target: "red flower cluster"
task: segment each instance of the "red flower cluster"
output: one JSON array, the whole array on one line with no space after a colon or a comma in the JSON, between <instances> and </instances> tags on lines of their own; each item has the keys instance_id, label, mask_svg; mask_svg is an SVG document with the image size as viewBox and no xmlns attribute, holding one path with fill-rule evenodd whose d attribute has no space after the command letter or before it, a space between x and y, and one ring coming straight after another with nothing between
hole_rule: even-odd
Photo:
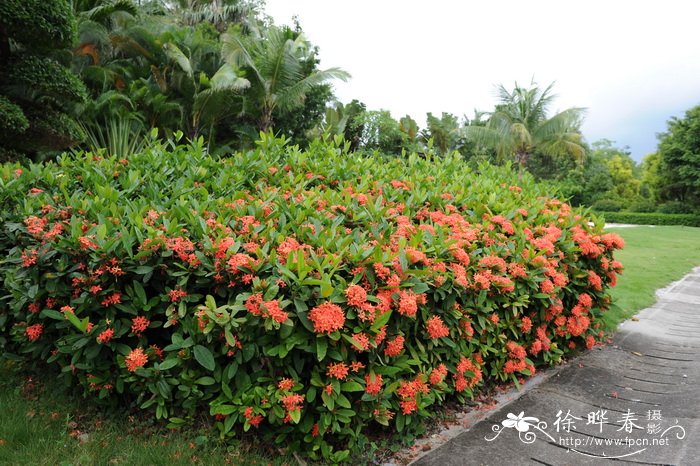
<instances>
[{"instance_id":1,"label":"red flower cluster","mask_svg":"<svg viewBox=\"0 0 700 466\"><path fill-rule=\"evenodd\" d=\"M144 316L137 316L132 319L132 323L131 330L135 335L139 336L148 328L150 324L150 320Z\"/></svg>"},{"instance_id":2,"label":"red flower cluster","mask_svg":"<svg viewBox=\"0 0 700 466\"><path fill-rule=\"evenodd\" d=\"M281 397L281 401L286 411L290 412L302 409L300 405L304 400L304 396L297 394L284 395L286 396Z\"/></svg>"},{"instance_id":3,"label":"red flower cluster","mask_svg":"<svg viewBox=\"0 0 700 466\"><path fill-rule=\"evenodd\" d=\"M279 381L277 386L279 390L286 391L291 390L295 385L295 384L294 380L288 378L284 378Z\"/></svg>"},{"instance_id":4,"label":"red flower cluster","mask_svg":"<svg viewBox=\"0 0 700 466\"><path fill-rule=\"evenodd\" d=\"M419 373L413 381L400 381L399 386L396 392L400 399L400 405L404 415L408 415L414 412L418 409L418 398L419 394L428 394L430 391L429 386L422 380L423 376Z\"/></svg>"},{"instance_id":5,"label":"red flower cluster","mask_svg":"<svg viewBox=\"0 0 700 466\"><path fill-rule=\"evenodd\" d=\"M403 351L404 343L404 337L400 335L396 335L393 339L388 341L384 351L385 355L392 357L398 356Z\"/></svg>"},{"instance_id":6,"label":"red flower cluster","mask_svg":"<svg viewBox=\"0 0 700 466\"><path fill-rule=\"evenodd\" d=\"M43 324L32 324L34 325L26 326L25 333L29 341L34 342L38 340L41 336L43 332L44 328Z\"/></svg>"},{"instance_id":7,"label":"red flower cluster","mask_svg":"<svg viewBox=\"0 0 700 466\"><path fill-rule=\"evenodd\" d=\"M114 330L110 328L108 328L100 333L96 338L97 342L101 344L105 344L109 342L112 338L114 334Z\"/></svg>"},{"instance_id":8,"label":"red flower cluster","mask_svg":"<svg viewBox=\"0 0 700 466\"><path fill-rule=\"evenodd\" d=\"M468 388L474 387L477 384L482 380L482 374L481 370L472 360L462 356L456 367L455 382L455 391L462 392ZM471 372L473 375L467 377L466 372Z\"/></svg>"},{"instance_id":9,"label":"red flower cluster","mask_svg":"<svg viewBox=\"0 0 700 466\"><path fill-rule=\"evenodd\" d=\"M328 302L315 307L309 311L308 318L314 325L314 331L317 333L331 333L342 328L345 322L345 315L342 309L337 305Z\"/></svg>"},{"instance_id":10,"label":"red flower cluster","mask_svg":"<svg viewBox=\"0 0 700 466\"><path fill-rule=\"evenodd\" d=\"M448 371L446 366L443 363L437 366L439 367L434 368L431 373L429 377L429 381L431 385L438 385L443 381L446 376Z\"/></svg>"},{"instance_id":11,"label":"red flower cluster","mask_svg":"<svg viewBox=\"0 0 700 466\"><path fill-rule=\"evenodd\" d=\"M147 363L148 357L141 348L136 348L131 351L125 358L125 364L128 371L133 372L142 367Z\"/></svg>"},{"instance_id":12,"label":"red flower cluster","mask_svg":"<svg viewBox=\"0 0 700 466\"><path fill-rule=\"evenodd\" d=\"M349 370L348 366L343 362L337 363L332 363L328 365L327 370L327 375L336 379L343 380L347 377Z\"/></svg>"},{"instance_id":13,"label":"red flower cluster","mask_svg":"<svg viewBox=\"0 0 700 466\"><path fill-rule=\"evenodd\" d=\"M426 329L431 339L435 339L449 336L449 329L438 315L434 315L426 320Z\"/></svg>"},{"instance_id":14,"label":"red flower cluster","mask_svg":"<svg viewBox=\"0 0 700 466\"><path fill-rule=\"evenodd\" d=\"M375 396L378 394L382 387L383 380L381 374L374 374L374 377L370 374L365 374L365 393Z\"/></svg>"},{"instance_id":15,"label":"red flower cluster","mask_svg":"<svg viewBox=\"0 0 700 466\"><path fill-rule=\"evenodd\" d=\"M288 313L282 310L278 300L263 301L262 294L257 293L252 295L246 300L245 305L246 308L251 314L265 318L270 318L279 323L285 322L288 318Z\"/></svg>"}]
</instances>

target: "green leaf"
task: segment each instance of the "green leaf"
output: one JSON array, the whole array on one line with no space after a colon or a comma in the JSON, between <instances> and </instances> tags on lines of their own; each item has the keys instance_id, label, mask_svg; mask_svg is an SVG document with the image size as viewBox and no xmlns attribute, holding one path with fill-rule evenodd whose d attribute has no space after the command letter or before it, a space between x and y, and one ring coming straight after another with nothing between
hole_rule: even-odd
<instances>
[{"instance_id":1,"label":"green leaf","mask_svg":"<svg viewBox=\"0 0 700 466\"><path fill-rule=\"evenodd\" d=\"M160 363L157 365L157 369L162 371L170 369L175 366L179 363L179 359L177 358L169 358L164 361Z\"/></svg>"},{"instance_id":2,"label":"green leaf","mask_svg":"<svg viewBox=\"0 0 700 466\"><path fill-rule=\"evenodd\" d=\"M313 403L316 398L317 392L317 391L316 387L311 386L307 392L306 397L306 401L309 403Z\"/></svg>"},{"instance_id":3,"label":"green leaf","mask_svg":"<svg viewBox=\"0 0 700 466\"><path fill-rule=\"evenodd\" d=\"M330 279L326 279L328 280L325 280L321 283L320 292L322 298L326 298L330 296L333 292L333 287L330 281Z\"/></svg>"},{"instance_id":4,"label":"green leaf","mask_svg":"<svg viewBox=\"0 0 700 466\"><path fill-rule=\"evenodd\" d=\"M414 285L412 292L419 294L427 292L429 290L429 286L425 283L421 282L419 282Z\"/></svg>"},{"instance_id":5,"label":"green leaf","mask_svg":"<svg viewBox=\"0 0 700 466\"><path fill-rule=\"evenodd\" d=\"M343 394L339 394L335 400L338 406L342 406L341 407L350 409L351 408L351 404L349 400Z\"/></svg>"},{"instance_id":6,"label":"green leaf","mask_svg":"<svg viewBox=\"0 0 700 466\"><path fill-rule=\"evenodd\" d=\"M357 340L349 335L343 334L342 337L351 344L358 350L362 351L365 350L365 349L361 343Z\"/></svg>"},{"instance_id":7,"label":"green leaf","mask_svg":"<svg viewBox=\"0 0 700 466\"><path fill-rule=\"evenodd\" d=\"M341 386L341 390L347 392L359 392L364 391L364 390L363 386L359 383L354 381L350 381L343 383Z\"/></svg>"},{"instance_id":8,"label":"green leaf","mask_svg":"<svg viewBox=\"0 0 700 466\"><path fill-rule=\"evenodd\" d=\"M201 385L209 386L214 384L215 383L215 379L211 377L207 376L199 378L195 382L196 384Z\"/></svg>"},{"instance_id":9,"label":"green leaf","mask_svg":"<svg viewBox=\"0 0 700 466\"><path fill-rule=\"evenodd\" d=\"M163 45L163 49L168 57L169 58L177 63L182 70L186 73L188 77L192 78L193 74L192 66L188 57L173 43L170 42Z\"/></svg>"},{"instance_id":10,"label":"green leaf","mask_svg":"<svg viewBox=\"0 0 700 466\"><path fill-rule=\"evenodd\" d=\"M67 319L79 330L84 333L85 333L89 322L89 318L85 318L81 320L72 312L65 312L64 314Z\"/></svg>"},{"instance_id":11,"label":"green leaf","mask_svg":"<svg viewBox=\"0 0 700 466\"><path fill-rule=\"evenodd\" d=\"M321 336L322 337L317 337L316 342L316 347L317 359L318 361L322 361L325 357L327 352L328 344L326 338Z\"/></svg>"},{"instance_id":12,"label":"green leaf","mask_svg":"<svg viewBox=\"0 0 700 466\"><path fill-rule=\"evenodd\" d=\"M201 345L196 345L193 349L195 360L203 367L211 371L215 370L215 361L211 351L207 348Z\"/></svg>"},{"instance_id":13,"label":"green leaf","mask_svg":"<svg viewBox=\"0 0 700 466\"><path fill-rule=\"evenodd\" d=\"M140 302L136 303L139 307L144 306L145 306L148 300L144 289L141 283L137 281L134 281L133 284L134 290Z\"/></svg>"},{"instance_id":14,"label":"green leaf","mask_svg":"<svg viewBox=\"0 0 700 466\"><path fill-rule=\"evenodd\" d=\"M149 273L153 272L154 268L152 266L140 265L134 270L135 273L139 275L145 275Z\"/></svg>"},{"instance_id":15,"label":"green leaf","mask_svg":"<svg viewBox=\"0 0 700 466\"><path fill-rule=\"evenodd\" d=\"M372 332L376 332L375 333L379 331L381 327L387 324L390 318L393 311L391 310L390 310L380 315L379 315L371 327Z\"/></svg>"},{"instance_id":16,"label":"green leaf","mask_svg":"<svg viewBox=\"0 0 700 466\"><path fill-rule=\"evenodd\" d=\"M321 397L323 401L324 406L328 409L332 411L333 410L335 406L335 402L333 398L324 391L321 393Z\"/></svg>"},{"instance_id":17,"label":"green leaf","mask_svg":"<svg viewBox=\"0 0 700 466\"><path fill-rule=\"evenodd\" d=\"M231 405L217 405L211 407L210 412L212 415L219 414L224 415L228 415L233 413L239 409L235 406Z\"/></svg>"},{"instance_id":18,"label":"green leaf","mask_svg":"<svg viewBox=\"0 0 700 466\"><path fill-rule=\"evenodd\" d=\"M43 309L40 314L53 319L61 321L65 320L66 318L63 313L60 312L55 310L49 309Z\"/></svg>"},{"instance_id":19,"label":"green leaf","mask_svg":"<svg viewBox=\"0 0 700 466\"><path fill-rule=\"evenodd\" d=\"M406 420L405 416L401 414L397 414L396 421L396 427L398 432L402 432L405 426L405 422Z\"/></svg>"}]
</instances>

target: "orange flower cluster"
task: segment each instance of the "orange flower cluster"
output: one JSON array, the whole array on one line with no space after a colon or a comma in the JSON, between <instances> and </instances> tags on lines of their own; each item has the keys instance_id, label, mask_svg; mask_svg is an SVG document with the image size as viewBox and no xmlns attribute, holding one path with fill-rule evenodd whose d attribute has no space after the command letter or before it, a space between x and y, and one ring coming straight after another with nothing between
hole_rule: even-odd
<instances>
[{"instance_id":1,"label":"orange flower cluster","mask_svg":"<svg viewBox=\"0 0 700 466\"><path fill-rule=\"evenodd\" d=\"M480 368L470 359L462 356L456 367L455 382L455 391L462 392L469 388L473 387L482 380L482 373ZM466 372L470 372L474 375L467 377Z\"/></svg>"},{"instance_id":2,"label":"orange flower cluster","mask_svg":"<svg viewBox=\"0 0 700 466\"><path fill-rule=\"evenodd\" d=\"M101 344L105 344L109 342L113 336L114 334L114 330L110 328L108 328L100 333L96 338L97 342Z\"/></svg>"},{"instance_id":3,"label":"orange flower cluster","mask_svg":"<svg viewBox=\"0 0 700 466\"><path fill-rule=\"evenodd\" d=\"M187 262L193 265L200 262L194 253L195 247L194 243L189 239L181 237L175 237L166 239L166 247L175 253L183 262Z\"/></svg>"},{"instance_id":4,"label":"orange flower cluster","mask_svg":"<svg viewBox=\"0 0 700 466\"><path fill-rule=\"evenodd\" d=\"M337 363L332 363L328 365L327 370L327 376L338 379L343 380L347 377L349 370L348 366L343 362Z\"/></svg>"},{"instance_id":5,"label":"orange flower cluster","mask_svg":"<svg viewBox=\"0 0 700 466\"><path fill-rule=\"evenodd\" d=\"M515 342L510 341L505 345L510 359L505 363L504 370L505 374L511 374L525 370L530 370L531 374L534 374L534 367L532 364L528 364L525 360L527 353L523 347Z\"/></svg>"},{"instance_id":6,"label":"orange flower cluster","mask_svg":"<svg viewBox=\"0 0 700 466\"><path fill-rule=\"evenodd\" d=\"M398 312L402 315L409 317L415 317L418 309L418 304L425 304L427 301L425 294L417 294L410 291L401 290L399 293Z\"/></svg>"},{"instance_id":7,"label":"orange flower cluster","mask_svg":"<svg viewBox=\"0 0 700 466\"><path fill-rule=\"evenodd\" d=\"M132 323L131 330L135 335L139 336L148 328L150 324L150 320L144 316L137 316L132 319Z\"/></svg>"},{"instance_id":8,"label":"orange flower cluster","mask_svg":"<svg viewBox=\"0 0 700 466\"><path fill-rule=\"evenodd\" d=\"M304 400L304 396L297 394L292 394L281 397L281 401L286 411L290 412L302 409L300 405Z\"/></svg>"},{"instance_id":9,"label":"orange flower cluster","mask_svg":"<svg viewBox=\"0 0 700 466\"><path fill-rule=\"evenodd\" d=\"M418 408L418 398L419 394L427 394L431 391L429 387L422 379L422 374L418 374L414 380L410 381L400 381L399 386L396 392L400 399L400 404L404 415L408 415L417 410Z\"/></svg>"},{"instance_id":10,"label":"orange flower cluster","mask_svg":"<svg viewBox=\"0 0 700 466\"><path fill-rule=\"evenodd\" d=\"M253 426L257 428L264 418L261 414L255 414L252 407L247 407L244 411L244 417L246 418L246 422Z\"/></svg>"},{"instance_id":11,"label":"orange flower cluster","mask_svg":"<svg viewBox=\"0 0 700 466\"><path fill-rule=\"evenodd\" d=\"M41 336L43 332L44 328L43 324L32 324L34 325L27 326L25 330L25 334L30 342L34 342L38 340Z\"/></svg>"},{"instance_id":12,"label":"orange flower cluster","mask_svg":"<svg viewBox=\"0 0 700 466\"><path fill-rule=\"evenodd\" d=\"M279 323L285 322L288 318L288 313L281 309L279 301L277 300L264 301L261 293L257 293L250 296L246 301L244 305L251 314L265 318L270 318Z\"/></svg>"},{"instance_id":13,"label":"orange flower cluster","mask_svg":"<svg viewBox=\"0 0 700 466\"><path fill-rule=\"evenodd\" d=\"M342 309L338 305L327 302L315 307L309 311L308 318L314 325L314 331L317 333L331 333L342 328L345 322L345 315Z\"/></svg>"},{"instance_id":14,"label":"orange flower cluster","mask_svg":"<svg viewBox=\"0 0 700 466\"><path fill-rule=\"evenodd\" d=\"M279 381L277 386L279 390L286 391L291 390L295 385L295 384L294 380L288 378L284 378Z\"/></svg>"},{"instance_id":15,"label":"orange flower cluster","mask_svg":"<svg viewBox=\"0 0 700 466\"><path fill-rule=\"evenodd\" d=\"M388 341L385 348L384 353L386 355L392 357L398 356L403 351L404 343L404 337L400 335L396 335L393 339Z\"/></svg>"},{"instance_id":16,"label":"orange flower cluster","mask_svg":"<svg viewBox=\"0 0 700 466\"><path fill-rule=\"evenodd\" d=\"M359 351L366 351L370 348L370 344L369 337L363 332L352 334L352 338L360 344L361 348L359 348L354 344L352 348Z\"/></svg>"},{"instance_id":17,"label":"orange flower cluster","mask_svg":"<svg viewBox=\"0 0 700 466\"><path fill-rule=\"evenodd\" d=\"M88 237L89 236L83 236L79 237L79 243L81 248L84 249L97 249L98 245L96 244L91 240L92 236Z\"/></svg>"},{"instance_id":18,"label":"orange flower cluster","mask_svg":"<svg viewBox=\"0 0 700 466\"><path fill-rule=\"evenodd\" d=\"M376 396L380 391L382 387L383 380L381 374L374 374L374 377L370 374L365 374L365 392L370 395Z\"/></svg>"},{"instance_id":19,"label":"orange flower cluster","mask_svg":"<svg viewBox=\"0 0 700 466\"><path fill-rule=\"evenodd\" d=\"M101 303L103 306L107 306L119 304L121 303L121 293L117 292L114 292L103 300Z\"/></svg>"},{"instance_id":20,"label":"orange flower cluster","mask_svg":"<svg viewBox=\"0 0 700 466\"><path fill-rule=\"evenodd\" d=\"M449 329L438 315L434 315L426 320L426 329L431 339L435 339L449 336Z\"/></svg>"},{"instance_id":21,"label":"orange flower cluster","mask_svg":"<svg viewBox=\"0 0 700 466\"><path fill-rule=\"evenodd\" d=\"M432 370L428 380L431 385L438 385L443 381L446 376L448 371L446 366L444 364L440 364L440 365Z\"/></svg>"},{"instance_id":22,"label":"orange flower cluster","mask_svg":"<svg viewBox=\"0 0 700 466\"><path fill-rule=\"evenodd\" d=\"M181 299L189 295L186 291L178 289L174 289L169 292L168 295L171 302L177 302Z\"/></svg>"},{"instance_id":23,"label":"orange flower cluster","mask_svg":"<svg viewBox=\"0 0 700 466\"><path fill-rule=\"evenodd\" d=\"M131 351L125 358L125 364L128 371L133 372L142 367L147 363L148 357L141 348L136 348Z\"/></svg>"},{"instance_id":24,"label":"orange flower cluster","mask_svg":"<svg viewBox=\"0 0 700 466\"><path fill-rule=\"evenodd\" d=\"M346 296L348 305L358 307L362 307L366 303L367 299L367 293L365 289L360 286L356 285L350 285L345 291Z\"/></svg>"}]
</instances>

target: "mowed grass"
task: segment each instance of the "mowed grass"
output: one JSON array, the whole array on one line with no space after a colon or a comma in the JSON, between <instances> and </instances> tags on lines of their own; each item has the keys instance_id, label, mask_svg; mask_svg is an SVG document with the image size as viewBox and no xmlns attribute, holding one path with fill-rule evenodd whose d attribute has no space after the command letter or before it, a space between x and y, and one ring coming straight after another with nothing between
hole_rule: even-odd
<instances>
[{"instance_id":1,"label":"mowed grass","mask_svg":"<svg viewBox=\"0 0 700 466\"><path fill-rule=\"evenodd\" d=\"M281 455L261 454L263 448L251 449L240 441L227 446L216 441L216 433L209 429L194 430L181 432L168 430L154 422L123 412L103 412L93 404L72 395L60 387L53 378L20 373L10 362L0 360L0 465L169 465L288 465L296 463Z\"/></svg>"},{"instance_id":2,"label":"mowed grass","mask_svg":"<svg viewBox=\"0 0 700 466\"><path fill-rule=\"evenodd\" d=\"M696 266L700 266L700 228L673 226L664 226L646 227L612 228L606 230L618 234L625 239L625 248L615 253L615 258L624 264L625 269L612 293L614 307L604 316L608 329L614 330L618 324L632 316L641 310L654 304L656 300L655 291L681 278Z\"/></svg>"}]
</instances>

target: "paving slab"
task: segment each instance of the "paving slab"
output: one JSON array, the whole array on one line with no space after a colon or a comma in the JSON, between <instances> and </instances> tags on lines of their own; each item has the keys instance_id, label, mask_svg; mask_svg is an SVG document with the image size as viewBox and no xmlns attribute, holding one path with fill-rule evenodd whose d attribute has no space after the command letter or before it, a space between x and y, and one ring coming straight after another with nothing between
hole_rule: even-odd
<instances>
[{"instance_id":1,"label":"paving slab","mask_svg":"<svg viewBox=\"0 0 700 466\"><path fill-rule=\"evenodd\" d=\"M498 465L599 465L603 464L658 465L700 465L700 267L693 272L663 291L657 303L621 325L611 344L601 348L594 348L556 371L553 375L442 445L410 463L417 466Z\"/></svg>"}]
</instances>

